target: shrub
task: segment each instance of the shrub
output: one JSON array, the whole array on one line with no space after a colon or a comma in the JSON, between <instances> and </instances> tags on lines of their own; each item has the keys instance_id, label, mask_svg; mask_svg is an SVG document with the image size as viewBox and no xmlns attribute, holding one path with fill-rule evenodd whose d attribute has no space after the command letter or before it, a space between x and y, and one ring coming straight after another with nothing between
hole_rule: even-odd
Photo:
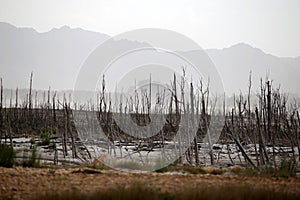
<instances>
[{"instance_id":1,"label":"shrub","mask_svg":"<svg viewBox=\"0 0 300 200\"><path fill-rule=\"evenodd\" d=\"M296 176L296 164L294 160L292 159L283 159L281 162L279 167L277 168L276 168L273 166L262 166L257 170L253 168L234 168L230 171L234 173L234 174L248 176L253 176L272 177L279 177L283 178L294 177Z\"/></svg>"},{"instance_id":2,"label":"shrub","mask_svg":"<svg viewBox=\"0 0 300 200\"><path fill-rule=\"evenodd\" d=\"M281 164L279 170L281 172L281 176L286 177L291 177L289 176L293 177L296 176L296 164L294 160L292 159L283 159L281 162Z\"/></svg>"},{"instance_id":3,"label":"shrub","mask_svg":"<svg viewBox=\"0 0 300 200\"><path fill-rule=\"evenodd\" d=\"M30 139L30 142L33 146L35 143L35 138L34 137Z\"/></svg>"},{"instance_id":4,"label":"shrub","mask_svg":"<svg viewBox=\"0 0 300 200\"><path fill-rule=\"evenodd\" d=\"M50 143L50 134L47 132L43 132L42 134L41 132L40 139L41 137L41 142L39 142L39 145L43 146L51 144Z\"/></svg>"},{"instance_id":5,"label":"shrub","mask_svg":"<svg viewBox=\"0 0 300 200\"><path fill-rule=\"evenodd\" d=\"M39 159L37 157L37 152L36 148L34 148L31 155L29 159L23 160L23 164L22 162L23 167L38 167L39 165Z\"/></svg>"},{"instance_id":6,"label":"shrub","mask_svg":"<svg viewBox=\"0 0 300 200\"><path fill-rule=\"evenodd\" d=\"M230 171L234 174L244 176L256 176L258 175L258 171L255 169L250 167L246 168L238 167L234 167L236 168L232 168Z\"/></svg>"},{"instance_id":7,"label":"shrub","mask_svg":"<svg viewBox=\"0 0 300 200\"><path fill-rule=\"evenodd\" d=\"M14 163L15 157L15 153L12 147L9 146L5 144L0 144L0 166L5 167L12 167Z\"/></svg>"}]
</instances>

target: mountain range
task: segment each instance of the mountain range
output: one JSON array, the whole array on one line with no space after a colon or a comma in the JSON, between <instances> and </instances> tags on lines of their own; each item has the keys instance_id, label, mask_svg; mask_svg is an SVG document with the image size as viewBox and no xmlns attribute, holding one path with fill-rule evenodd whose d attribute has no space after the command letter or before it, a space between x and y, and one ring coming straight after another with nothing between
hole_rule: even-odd
<instances>
[{"instance_id":1,"label":"mountain range","mask_svg":"<svg viewBox=\"0 0 300 200\"><path fill-rule=\"evenodd\" d=\"M29 86L29 81L30 73L34 72L33 88L38 89L48 89L49 86L54 89L61 90L73 89L77 75L82 64L92 51L101 43L110 38L110 36L106 34L84 30L80 28L72 28L65 26L58 28L54 28L48 32L40 33L31 28L18 28L8 23L0 22L0 76L3 80L3 84L5 88L25 88ZM259 49L244 43L239 43L230 47L222 49L207 49L206 51L219 73L226 93L229 94L247 91L249 82L248 78L251 70L252 78L252 86L254 91L258 90L261 78L269 77L275 87L280 87L285 92L300 95L300 57L292 58L274 56L266 53ZM190 57L196 52L186 52Z\"/></svg>"}]
</instances>

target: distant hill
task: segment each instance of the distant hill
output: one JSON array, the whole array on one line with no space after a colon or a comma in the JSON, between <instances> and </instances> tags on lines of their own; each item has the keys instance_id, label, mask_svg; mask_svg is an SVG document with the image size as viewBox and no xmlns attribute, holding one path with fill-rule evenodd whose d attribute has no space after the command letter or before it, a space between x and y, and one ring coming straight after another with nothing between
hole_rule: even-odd
<instances>
[{"instance_id":1,"label":"distant hill","mask_svg":"<svg viewBox=\"0 0 300 200\"><path fill-rule=\"evenodd\" d=\"M79 28L72 29L67 26L64 26L58 29L55 28L48 32L43 33L39 33L33 29L25 28L18 28L6 23L0 23L0 75L4 80L4 86L8 88L24 87L28 87L29 83L29 77L32 70L34 73L34 87L38 89L46 89L50 86L57 89L72 89L74 86L75 78L84 59L88 56L90 52L109 37L108 35L84 30Z\"/></svg>"},{"instance_id":2,"label":"distant hill","mask_svg":"<svg viewBox=\"0 0 300 200\"><path fill-rule=\"evenodd\" d=\"M279 84L283 91L287 92L300 94L300 61L299 57L295 58L280 58L266 53L259 49L243 43L239 43L228 48L220 49L221 50L211 49L207 50L207 52L216 66L223 80L224 86L228 93L239 92L239 90L246 91L248 86L248 78L251 70L252 72L252 83L254 88L258 87L260 82L260 78L264 78L268 75L269 79L273 80L273 84L276 88Z\"/></svg>"},{"instance_id":3,"label":"distant hill","mask_svg":"<svg viewBox=\"0 0 300 200\"><path fill-rule=\"evenodd\" d=\"M18 28L7 23L0 23L0 75L3 79L5 88L23 88L28 87L30 72L34 71L34 80L33 84L35 89L46 89L50 86L54 89L60 89L62 90L73 89L76 77L81 65L92 50L104 41L110 38L108 35L84 30L80 28L72 28L65 26L57 29L55 28L48 32L40 33L30 28ZM224 84L225 91L229 94L247 90L248 84L248 77L251 69L253 80L253 88L259 87L259 79L269 74L270 79L274 81L275 86L281 84L281 88L287 92L300 94L300 57L294 58L282 58L267 54L259 49L243 43L239 43L230 47L222 49L208 49L207 52L219 72ZM196 52L186 52L187 57L197 56Z\"/></svg>"}]
</instances>

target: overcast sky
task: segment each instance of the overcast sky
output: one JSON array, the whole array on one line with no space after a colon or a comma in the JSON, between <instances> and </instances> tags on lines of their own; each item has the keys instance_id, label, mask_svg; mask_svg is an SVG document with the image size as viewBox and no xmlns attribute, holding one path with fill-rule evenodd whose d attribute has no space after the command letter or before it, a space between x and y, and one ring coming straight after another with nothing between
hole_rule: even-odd
<instances>
[{"instance_id":1,"label":"overcast sky","mask_svg":"<svg viewBox=\"0 0 300 200\"><path fill-rule=\"evenodd\" d=\"M0 0L0 21L7 22L19 27L32 27L40 32L45 32L50 30L54 27L58 28L65 25L72 27L80 27L84 29L105 33L112 36L125 31L140 28L164 28L176 31L182 33L191 38L204 48L221 48L228 47L239 42L244 42L277 56L288 57L300 56L300 0L219 0L215 1L209 0L188 0L184 1L170 0L153 0L149 1L133 0L124 1L120 0L97 0L93 1L81 0Z\"/></svg>"}]
</instances>

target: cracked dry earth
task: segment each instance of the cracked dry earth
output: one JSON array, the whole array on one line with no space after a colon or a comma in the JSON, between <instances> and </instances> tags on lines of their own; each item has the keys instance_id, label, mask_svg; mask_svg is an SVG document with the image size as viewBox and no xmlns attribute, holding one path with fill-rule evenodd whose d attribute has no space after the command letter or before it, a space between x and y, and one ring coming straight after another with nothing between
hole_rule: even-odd
<instances>
[{"instance_id":1,"label":"cracked dry earth","mask_svg":"<svg viewBox=\"0 0 300 200\"><path fill-rule=\"evenodd\" d=\"M0 168L0 199L30 199L37 195L53 193L79 191L87 193L116 186L117 185L125 185L137 183L142 183L159 188L163 191L175 191L179 188L186 186L196 187L200 185L213 186L232 184L244 185L248 187L269 188L277 191L281 191L289 193L300 193L300 178L281 178L259 177L240 176L228 175L213 175L189 174L167 173L145 173L129 172L129 173L110 170L97 171L98 173L94 174L86 173L82 173L83 168L62 168L58 169L46 168L17 168Z\"/></svg>"}]
</instances>

